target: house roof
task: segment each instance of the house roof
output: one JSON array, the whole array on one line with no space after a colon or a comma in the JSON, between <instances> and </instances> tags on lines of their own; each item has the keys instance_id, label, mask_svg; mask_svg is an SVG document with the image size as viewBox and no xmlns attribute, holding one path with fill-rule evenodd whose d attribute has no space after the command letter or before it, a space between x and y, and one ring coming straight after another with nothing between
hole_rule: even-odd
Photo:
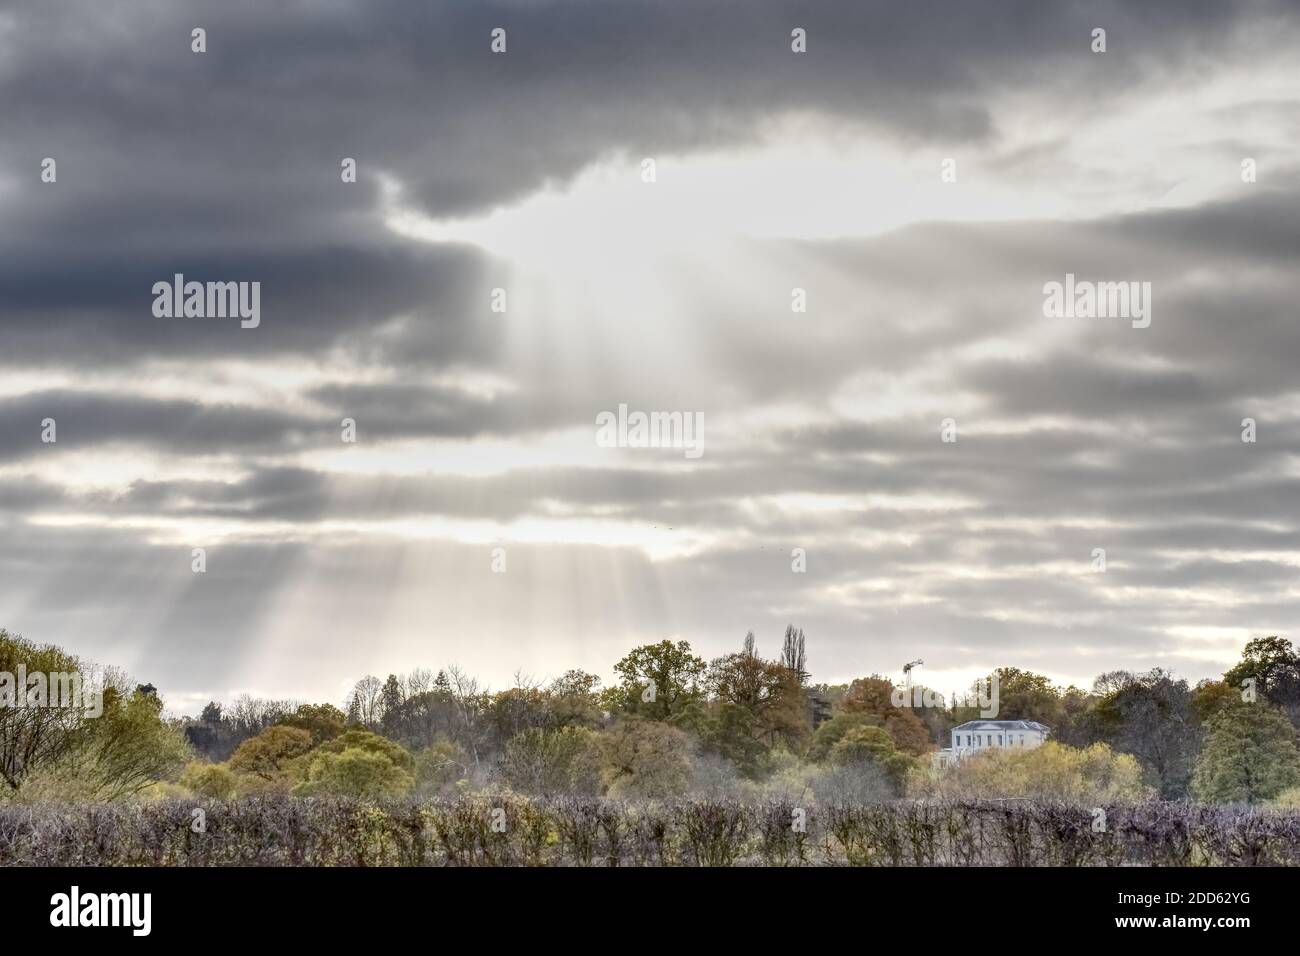
<instances>
[{"instance_id":1,"label":"house roof","mask_svg":"<svg viewBox=\"0 0 1300 956\"><path fill-rule=\"evenodd\" d=\"M1016 720L1012 721L986 720L976 720L963 723L952 729L956 731L998 731L1031 730L1046 734L1050 733L1050 728L1035 721Z\"/></svg>"}]
</instances>

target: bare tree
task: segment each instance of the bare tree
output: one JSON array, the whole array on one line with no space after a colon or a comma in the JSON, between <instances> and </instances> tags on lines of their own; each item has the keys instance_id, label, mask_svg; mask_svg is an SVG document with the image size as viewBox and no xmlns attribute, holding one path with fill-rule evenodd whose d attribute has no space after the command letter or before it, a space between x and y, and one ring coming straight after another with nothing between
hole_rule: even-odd
<instances>
[{"instance_id":1,"label":"bare tree","mask_svg":"<svg viewBox=\"0 0 1300 956\"><path fill-rule=\"evenodd\" d=\"M809 676L806 667L805 637L801 628L797 630L792 624L787 626L784 638L781 662L786 668L794 672L797 676L800 684L805 684Z\"/></svg>"},{"instance_id":2,"label":"bare tree","mask_svg":"<svg viewBox=\"0 0 1300 956\"><path fill-rule=\"evenodd\" d=\"M372 675L366 675L357 682L348 698L346 710L349 719L359 722L370 728L376 727L382 715L381 701L384 683Z\"/></svg>"},{"instance_id":3,"label":"bare tree","mask_svg":"<svg viewBox=\"0 0 1300 956\"><path fill-rule=\"evenodd\" d=\"M415 668L405 679L405 694L408 699L429 691L433 689L435 679L431 670L424 668Z\"/></svg>"},{"instance_id":4,"label":"bare tree","mask_svg":"<svg viewBox=\"0 0 1300 956\"><path fill-rule=\"evenodd\" d=\"M447 668L446 672L457 711L461 719L464 735L463 745L467 747L477 770L481 764L478 743L481 721L480 698L486 691L480 688L477 680L464 673L458 666L452 665Z\"/></svg>"}]
</instances>

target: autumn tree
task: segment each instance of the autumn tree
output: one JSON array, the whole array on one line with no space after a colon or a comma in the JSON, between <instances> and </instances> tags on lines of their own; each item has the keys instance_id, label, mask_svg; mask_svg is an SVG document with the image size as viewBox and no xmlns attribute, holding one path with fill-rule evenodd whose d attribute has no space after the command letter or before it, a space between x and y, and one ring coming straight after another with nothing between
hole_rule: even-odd
<instances>
[{"instance_id":1,"label":"autumn tree","mask_svg":"<svg viewBox=\"0 0 1300 956\"><path fill-rule=\"evenodd\" d=\"M402 796L410 792L414 785L414 776L379 753L358 748L350 748L339 752L323 752L313 756L306 766L305 779L294 787L293 793L298 796L313 796L327 794L363 799Z\"/></svg>"},{"instance_id":2,"label":"autumn tree","mask_svg":"<svg viewBox=\"0 0 1300 956\"><path fill-rule=\"evenodd\" d=\"M667 798L684 793L689 785L692 768L692 747L689 737L682 731L661 722L645 719L629 719L600 734L603 781L611 797Z\"/></svg>"},{"instance_id":3,"label":"autumn tree","mask_svg":"<svg viewBox=\"0 0 1300 956\"><path fill-rule=\"evenodd\" d=\"M273 725L256 736L245 741L236 749L229 762L231 769L239 773L255 777L269 784L282 785L289 783L292 762L312 749L313 743L311 734L306 730L280 725Z\"/></svg>"},{"instance_id":4,"label":"autumn tree","mask_svg":"<svg viewBox=\"0 0 1300 956\"><path fill-rule=\"evenodd\" d=\"M1224 681L1215 681L1206 679L1199 682L1193 691L1191 705L1198 724L1204 726L1221 711L1243 701L1242 690L1235 688Z\"/></svg>"},{"instance_id":5,"label":"autumn tree","mask_svg":"<svg viewBox=\"0 0 1300 956\"><path fill-rule=\"evenodd\" d=\"M1086 748L1075 748L1050 741L1033 748L991 748L965 758L953 768L931 772L918 780L918 791L927 795L969 798L1017 798L1062 800L1096 805L1141 800L1146 794L1141 767L1133 755L1117 753L1101 742Z\"/></svg>"},{"instance_id":6,"label":"autumn tree","mask_svg":"<svg viewBox=\"0 0 1300 956\"><path fill-rule=\"evenodd\" d=\"M201 796L213 799L227 800L236 797L238 790L238 777L224 762L216 764L195 760L187 764L182 773L179 781L182 786Z\"/></svg>"},{"instance_id":7,"label":"autumn tree","mask_svg":"<svg viewBox=\"0 0 1300 956\"><path fill-rule=\"evenodd\" d=\"M549 691L555 726L562 727L568 726L595 727L602 722L603 715L600 698L600 677L577 669L570 669L550 684Z\"/></svg>"},{"instance_id":8,"label":"autumn tree","mask_svg":"<svg viewBox=\"0 0 1300 956\"><path fill-rule=\"evenodd\" d=\"M113 800L134 795L160 780L174 779L190 757L191 752L180 729L162 719L162 702L156 695L138 689L128 694L110 686L104 690L103 713L93 724L82 744L73 754L73 765L94 799Z\"/></svg>"},{"instance_id":9,"label":"autumn tree","mask_svg":"<svg viewBox=\"0 0 1300 956\"><path fill-rule=\"evenodd\" d=\"M809 730L805 703L797 672L778 662L765 661L755 653L743 652L716 658L710 666L704 683L713 700L719 704L740 709L748 716L753 735L770 746L780 741L792 747L798 746L808 734Z\"/></svg>"},{"instance_id":10,"label":"autumn tree","mask_svg":"<svg viewBox=\"0 0 1300 956\"><path fill-rule=\"evenodd\" d=\"M330 704L302 704L291 714L279 720L281 725L303 730L309 733L314 745L318 745L343 733L346 727L346 715L338 708Z\"/></svg>"},{"instance_id":11,"label":"autumn tree","mask_svg":"<svg viewBox=\"0 0 1300 956\"><path fill-rule=\"evenodd\" d=\"M893 702L894 685L889 679L874 675L870 677L854 680L839 705L840 712L846 715L858 715L873 718L871 722L884 728L890 735L899 749L914 755L924 754L934 749L934 744L925 725L912 711L910 707L896 707Z\"/></svg>"},{"instance_id":12,"label":"autumn tree","mask_svg":"<svg viewBox=\"0 0 1300 956\"><path fill-rule=\"evenodd\" d=\"M25 787L34 799L114 800L136 794L157 781L176 776L191 754L182 731L162 718L162 702L150 685L137 685L119 671L94 669L54 645L38 645L0 629L0 673L11 675L26 672L29 686L4 685L0 690L0 774L12 795Z\"/></svg>"}]
</instances>

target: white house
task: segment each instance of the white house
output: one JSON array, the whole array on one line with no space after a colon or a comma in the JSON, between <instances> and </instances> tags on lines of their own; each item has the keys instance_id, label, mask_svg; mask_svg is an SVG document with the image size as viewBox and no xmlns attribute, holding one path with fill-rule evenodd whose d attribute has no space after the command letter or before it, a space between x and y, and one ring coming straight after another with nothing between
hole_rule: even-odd
<instances>
[{"instance_id":1,"label":"white house","mask_svg":"<svg viewBox=\"0 0 1300 956\"><path fill-rule=\"evenodd\" d=\"M952 766L964 758L989 749L1030 748L1040 746L1048 737L1051 728L1034 721L973 720L962 724L952 729L952 746L935 752L934 765L941 767Z\"/></svg>"}]
</instances>

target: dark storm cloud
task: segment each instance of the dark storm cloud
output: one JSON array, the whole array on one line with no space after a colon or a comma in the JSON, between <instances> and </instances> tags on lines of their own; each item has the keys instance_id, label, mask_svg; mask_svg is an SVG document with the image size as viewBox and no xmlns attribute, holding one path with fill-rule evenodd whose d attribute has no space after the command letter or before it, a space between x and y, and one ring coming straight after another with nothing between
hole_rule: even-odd
<instances>
[{"instance_id":1,"label":"dark storm cloud","mask_svg":"<svg viewBox=\"0 0 1300 956\"><path fill-rule=\"evenodd\" d=\"M806 5L792 2L616 3L302 2L269 19L262 3L224 2L179 6L170 3L25 5L9 9L0 85L7 105L0 157L12 178L0 241L1 345L7 358L74 363L160 353L219 354L318 348L408 311L428 317L401 356L433 363L483 356L481 343L466 320L485 290L463 252L397 249L374 221L377 173L391 171L432 216L459 215L507 202L612 153L652 154L747 142L767 118L796 109L882 126L900 137L951 142L997 136L985 104L990 92L1026 82L1061 89L1085 76L1095 96L1118 93L1155 68L1168 71L1228 54L1246 11L1258 20L1273 8L1211 2L1054 6L1039 4ZM255 342L216 325L152 321L146 290L177 270L195 278L261 280L270 314ZM1100 68L1085 46L1090 29L1104 20L1117 47L1131 51ZM510 30L507 56L490 55L487 34L498 25ZM61 164L55 187L37 182L37 163L48 155ZM354 187L339 183L339 159L356 157L362 177ZM810 30L810 54L788 54L790 28ZM189 32L197 24L208 30L208 53L190 53Z\"/></svg>"},{"instance_id":2,"label":"dark storm cloud","mask_svg":"<svg viewBox=\"0 0 1300 956\"><path fill-rule=\"evenodd\" d=\"M86 447L116 442L137 444L180 454L232 452L273 444L280 448L308 431L321 428L321 423L265 409L175 400L160 400L91 392L51 391L30 393L0 401L0 460ZM42 442L42 422L47 418L55 419L55 443Z\"/></svg>"},{"instance_id":3,"label":"dark storm cloud","mask_svg":"<svg viewBox=\"0 0 1300 956\"><path fill-rule=\"evenodd\" d=\"M1126 174L1078 168L1059 130L1037 143L1008 138L993 101L1016 91L1062 115L1123 114L1182 77L1249 63L1257 49L1295 37L1287 5L1206 2L816 4L771 1L659 3L299 2L269 14L264 2L33 4L0 9L0 366L103 377L75 389L0 392L0 621L175 687L249 679L240 664L274 649L262 638L290 609L319 686L368 670L393 603L412 602L431 664L454 660L458 631L486 666L607 669L632 640L683 635L712 657L754 627L767 654L791 619L809 631L818 679L844 679L921 655L934 667L1019 666L1070 674L1163 663L1200 677L1217 669L1170 627L1281 629L1295 621L1300 522L1296 491L1300 180L1285 156L1260 157L1269 175L1222 201L1078 221L916 224L873 239L744 242L737 271L675 297L682 348L641 349L659 330L618 329L613 343L583 341L593 367L573 373L575 342L542 321L508 344L485 306L506 265L469 246L399 240L379 221L381 171L405 185L404 201L436 219L482 213L569 179L594 161L748 145L779 115L803 111L917 150L961 146L1006 179L1068 168L1102 192ZM664 399L707 413L705 458L688 471L612 457L601 467L519 465L491 475L340 473L301 463L339 447L339 419L357 419L361 455L399 440L497 438L544 444L548 430L584 428L621 400L652 409ZM484 546L321 531L315 525L428 519L505 523L554 515L648 527L687 551L650 561L630 535L603 546L512 543L509 579L488 575ZM1156 294L1151 328L1081 320L1050 341L1041 288L1069 271L1089 279L1152 281ZM233 320L153 318L151 286L179 271L189 279L261 281L263 324L253 332ZM259 393L238 404L211 400L201 387L216 360L336 362L281 405ZM60 453L143 449L175 466L209 455L232 462L225 478L146 477L119 486L62 465ZM1233 176L1251 116L1295 133L1286 102L1237 109L1203 145ZM194 395L145 397L134 362L194 362ZM851 397L857 380L914 374L926 411ZM746 435L724 429L730 417L789 402L801 423ZM809 316L772 315L804 274L819 277ZM510 387L490 395L454 384L462 371L499 372ZM211 521L241 528L232 540L188 541ZM1110 53L1102 60L1086 49L1093 26L1108 28ZM190 545L210 547L209 573L191 574ZM788 54L791 27L809 29L809 54ZM939 443L939 418L957 416L961 441ZM510 53L491 56L488 31L508 28ZM393 371L392 381L347 375L349 364ZM43 156L59 160L57 185L38 182ZM359 183L338 181L343 156L359 160ZM193 26L208 29L208 54L188 51ZM1239 441L1244 416L1259 419L1259 443ZM808 550L809 574L790 573L793 547ZM58 420L58 445L39 442L44 417ZM1108 550L1107 574L1089 573L1092 548ZM560 644L529 630L555 621ZM867 500L896 496L906 511Z\"/></svg>"},{"instance_id":4,"label":"dark storm cloud","mask_svg":"<svg viewBox=\"0 0 1300 956\"><path fill-rule=\"evenodd\" d=\"M494 349L474 317L487 299L480 257L464 248L419 248L382 238L363 245L341 236L336 245L323 248L313 236L302 236L302 248L258 251L235 239L228 247L179 253L174 242L162 241L155 249L124 256L112 248L111 231L107 226L98 250L81 253L59 240L61 252L28 244L6 256L0 268L0 297L5 302L0 347L9 362L19 357L36 364L124 366L148 357L261 358L318 353L338 344L370 359L393 359L393 343L378 334L389 320L402 319L400 356L436 365L448 360L487 360ZM262 323L255 329L242 329L238 318L157 318L152 311L155 282L171 283L178 272L188 281L260 281Z\"/></svg>"}]
</instances>

